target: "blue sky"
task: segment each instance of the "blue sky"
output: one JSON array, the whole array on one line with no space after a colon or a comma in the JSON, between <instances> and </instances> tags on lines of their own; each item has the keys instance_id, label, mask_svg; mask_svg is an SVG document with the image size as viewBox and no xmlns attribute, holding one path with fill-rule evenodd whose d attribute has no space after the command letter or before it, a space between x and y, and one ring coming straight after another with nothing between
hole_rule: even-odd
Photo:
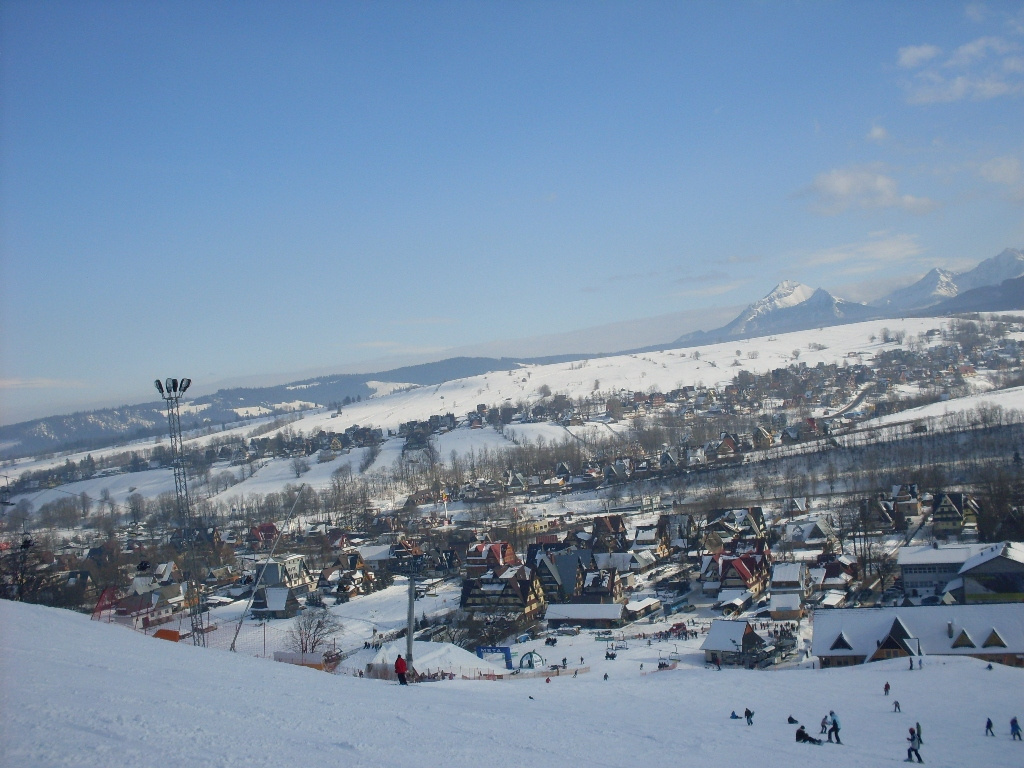
<instances>
[{"instance_id":1,"label":"blue sky","mask_svg":"<svg viewBox=\"0 0 1024 768\"><path fill-rule=\"evenodd\" d=\"M788 278L855 299L912 281L933 266L966 268L1024 240L1024 3L601 3L8 2L0 5L0 323L0 419L3 423L85 407L148 400L154 377L190 376L198 392L231 379L377 367L377 363L439 357L461 348L502 352L499 342L683 312L703 317L756 300ZM665 342L702 324L663 328Z\"/></svg>"}]
</instances>

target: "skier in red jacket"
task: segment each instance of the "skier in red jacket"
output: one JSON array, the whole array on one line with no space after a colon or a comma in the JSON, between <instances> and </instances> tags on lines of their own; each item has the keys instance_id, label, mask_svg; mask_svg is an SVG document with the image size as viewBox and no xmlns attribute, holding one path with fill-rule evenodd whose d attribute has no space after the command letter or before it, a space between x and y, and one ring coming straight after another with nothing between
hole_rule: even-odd
<instances>
[{"instance_id":1,"label":"skier in red jacket","mask_svg":"<svg viewBox=\"0 0 1024 768\"><path fill-rule=\"evenodd\" d=\"M407 685L406 675L407 669L407 664L401 654L399 654L394 665L396 675L397 675L400 685Z\"/></svg>"}]
</instances>

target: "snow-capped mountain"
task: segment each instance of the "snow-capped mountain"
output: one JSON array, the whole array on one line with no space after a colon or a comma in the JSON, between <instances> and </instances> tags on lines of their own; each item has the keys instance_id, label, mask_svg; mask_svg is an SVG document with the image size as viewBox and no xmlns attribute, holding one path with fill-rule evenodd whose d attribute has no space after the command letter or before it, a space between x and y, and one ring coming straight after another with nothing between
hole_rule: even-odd
<instances>
[{"instance_id":1,"label":"snow-capped mountain","mask_svg":"<svg viewBox=\"0 0 1024 768\"><path fill-rule=\"evenodd\" d=\"M998 255L980 262L974 269L957 275L956 284L961 292L987 286L996 286L1006 280L1024 275L1024 250L1008 248Z\"/></svg>"},{"instance_id":2,"label":"snow-capped mountain","mask_svg":"<svg viewBox=\"0 0 1024 768\"><path fill-rule=\"evenodd\" d=\"M677 344L701 344L773 334L784 333L865 320L878 316L878 311L870 307L836 298L823 289L813 289L801 283L787 280L782 282L765 297L752 304L730 323L713 331L701 331L686 335L676 340Z\"/></svg>"},{"instance_id":3,"label":"snow-capped mountain","mask_svg":"<svg viewBox=\"0 0 1024 768\"><path fill-rule=\"evenodd\" d=\"M894 291L872 305L892 311L906 311L926 308L948 300L966 291L998 285L1009 279L1024 275L1024 249L1006 249L1002 253L981 262L971 270L956 273L938 268L933 269L914 284Z\"/></svg>"},{"instance_id":4,"label":"snow-capped mountain","mask_svg":"<svg viewBox=\"0 0 1024 768\"><path fill-rule=\"evenodd\" d=\"M901 311L907 311L927 307L956 296L959 292L955 273L939 268L932 268L923 278L909 286L896 290L879 300L874 305L888 310Z\"/></svg>"}]
</instances>

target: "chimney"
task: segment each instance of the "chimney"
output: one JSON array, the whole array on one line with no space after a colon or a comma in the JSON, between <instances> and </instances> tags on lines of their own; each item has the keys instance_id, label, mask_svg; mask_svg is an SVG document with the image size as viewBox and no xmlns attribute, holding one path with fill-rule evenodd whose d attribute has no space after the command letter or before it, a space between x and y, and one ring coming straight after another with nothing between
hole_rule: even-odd
<instances>
[{"instance_id":1,"label":"chimney","mask_svg":"<svg viewBox=\"0 0 1024 768\"><path fill-rule=\"evenodd\" d=\"M950 620L947 624L947 635L950 639L953 637L954 631L953 626L953 622Z\"/></svg>"}]
</instances>

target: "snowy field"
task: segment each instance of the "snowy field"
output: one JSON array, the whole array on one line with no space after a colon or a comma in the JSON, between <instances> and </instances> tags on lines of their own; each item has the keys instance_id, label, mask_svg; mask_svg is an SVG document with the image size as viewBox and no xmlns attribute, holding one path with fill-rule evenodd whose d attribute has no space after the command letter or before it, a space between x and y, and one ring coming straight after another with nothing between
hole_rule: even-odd
<instances>
[{"instance_id":1,"label":"snowy field","mask_svg":"<svg viewBox=\"0 0 1024 768\"><path fill-rule=\"evenodd\" d=\"M969 660L928 658L922 671L908 672L900 659L841 670L713 671L691 666L645 675L636 663L610 664L607 682L599 670L578 676L501 682L446 681L405 687L160 641L61 610L0 601L0 765L7 767L202 766L212 768L275 766L417 766L437 764L450 768L478 768L482 760L500 766L567 766L614 768L649 765L806 767L896 765L905 758L907 729L920 721L924 731L923 758L927 764L952 768L1022 766L1024 744L1009 740L1009 719L1024 714L1024 671ZM832 708L841 717L843 746L796 744L791 714L817 735L819 719ZM755 712L753 727L728 716L747 707ZM994 720L997 738L983 736L986 716ZM886 680L894 687L888 699L881 691ZM604 646L590 638L594 656ZM891 711L898 698L903 713Z\"/></svg>"}]
</instances>

